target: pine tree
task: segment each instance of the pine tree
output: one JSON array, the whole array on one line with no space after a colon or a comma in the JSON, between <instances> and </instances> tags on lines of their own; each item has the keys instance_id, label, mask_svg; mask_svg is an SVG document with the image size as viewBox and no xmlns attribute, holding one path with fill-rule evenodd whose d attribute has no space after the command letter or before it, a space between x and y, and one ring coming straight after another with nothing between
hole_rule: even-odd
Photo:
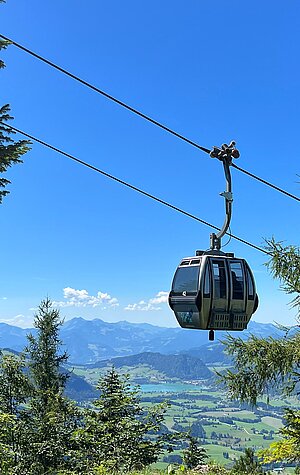
<instances>
[{"instance_id":1,"label":"pine tree","mask_svg":"<svg viewBox=\"0 0 300 475\"><path fill-rule=\"evenodd\" d=\"M96 410L92 410L87 413L85 427L81 432L81 444L87 449L87 459L93 462L93 466L102 465L108 468L111 474L124 472L134 469L140 469L156 461L168 442L168 437L159 433L166 409L166 405L157 405L146 411L141 404L138 389L130 386L128 376L122 376L112 367L100 381L98 387L101 392L99 399L94 403Z\"/></svg>"},{"instance_id":2,"label":"pine tree","mask_svg":"<svg viewBox=\"0 0 300 475\"><path fill-rule=\"evenodd\" d=\"M71 462L68 452L73 448L71 442L73 432L77 425L77 411L72 403L63 395L67 378L66 373L62 371L61 365L67 361L67 352L61 352L61 341L59 337L61 322L58 310L52 308L52 302L47 298L40 305L34 323L37 333L35 337L32 333L28 335L28 345L24 351L28 361L29 375L33 389L33 394L29 403L29 415L26 425L26 440L23 440L22 459L19 464L20 470L27 468L25 473L37 475L55 472L58 468L68 466Z\"/></svg>"},{"instance_id":3,"label":"pine tree","mask_svg":"<svg viewBox=\"0 0 300 475\"><path fill-rule=\"evenodd\" d=\"M266 473L261 466L258 461L254 454L253 448L245 448L245 454L241 456L238 460L236 460L232 468L232 474L235 475L261 475Z\"/></svg>"},{"instance_id":4,"label":"pine tree","mask_svg":"<svg viewBox=\"0 0 300 475\"><path fill-rule=\"evenodd\" d=\"M187 436L188 442L188 446L183 452L183 460L185 465L188 469L192 469L203 463L207 460L208 456L207 457L206 450L202 447L198 446L197 442L197 438L194 437L190 435Z\"/></svg>"},{"instance_id":5,"label":"pine tree","mask_svg":"<svg viewBox=\"0 0 300 475\"><path fill-rule=\"evenodd\" d=\"M46 408L48 399L48 394L62 394L65 388L67 377L66 373L60 371L62 364L67 362L68 356L66 351L61 352L61 348L62 342L59 337L60 328L63 322L60 318L59 311L53 308L51 300L47 298L41 302L34 320L34 326L37 330L37 335L30 334L27 336L28 340L28 344L25 350L25 354L29 359L29 366L31 375L36 389L42 396L43 402Z\"/></svg>"}]
</instances>

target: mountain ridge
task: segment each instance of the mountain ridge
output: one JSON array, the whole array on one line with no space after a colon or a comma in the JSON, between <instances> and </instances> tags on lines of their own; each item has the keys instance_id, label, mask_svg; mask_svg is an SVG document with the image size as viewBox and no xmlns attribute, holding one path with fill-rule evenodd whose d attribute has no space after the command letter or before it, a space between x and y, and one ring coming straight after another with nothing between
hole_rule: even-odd
<instances>
[{"instance_id":1,"label":"mountain ridge","mask_svg":"<svg viewBox=\"0 0 300 475\"><path fill-rule=\"evenodd\" d=\"M103 368L111 365L118 369L124 367L136 367L141 365L145 365L164 374L169 378L177 378L183 380L195 380L208 379L214 377L213 373L209 370L200 358L188 355L189 354L166 355L156 352L145 352L129 356L112 358L108 360L104 360L90 365L85 365L91 369L96 368Z\"/></svg>"},{"instance_id":2,"label":"mountain ridge","mask_svg":"<svg viewBox=\"0 0 300 475\"><path fill-rule=\"evenodd\" d=\"M201 348L200 353L206 350L206 346L211 344L208 340L208 333L204 331L183 329L179 327L175 328L161 327L145 323L132 323L125 321L110 323L100 319L86 320L81 317L76 317L63 323L60 333L60 337L69 355L69 363L86 364L117 357L123 357L148 352L166 354L177 354L187 352ZM35 328L25 329L5 323L0 323L0 348L6 347L18 351L22 351L27 343L26 334L36 332ZM263 324L252 321L244 332L231 332L232 335L246 339L252 334L261 337L271 336L277 338L284 334L273 324ZM218 345L220 340L225 340L227 332L217 331L216 336L216 342L212 345Z\"/></svg>"}]
</instances>

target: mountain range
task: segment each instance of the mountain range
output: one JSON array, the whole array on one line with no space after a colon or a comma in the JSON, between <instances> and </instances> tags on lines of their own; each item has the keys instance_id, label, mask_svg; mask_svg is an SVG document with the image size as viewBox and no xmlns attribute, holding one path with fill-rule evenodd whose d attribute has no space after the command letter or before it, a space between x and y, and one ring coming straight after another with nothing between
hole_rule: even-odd
<instances>
[{"instance_id":1,"label":"mountain range","mask_svg":"<svg viewBox=\"0 0 300 475\"><path fill-rule=\"evenodd\" d=\"M166 328L144 323L140 324L125 322L109 323L100 319L88 320L79 317L65 322L62 326L60 336L64 346L69 355L69 363L86 364L92 364L102 360L106 360L117 357L129 356L149 352L167 355L174 354L188 354L197 358L201 358L204 362L213 363L220 360L223 350L218 340L225 340L227 332L216 332L216 342L208 342L208 331L190 330L179 328ZM0 348L8 348L18 351L22 351L27 343L26 334L35 333L36 329L24 329L0 322ZM240 332L232 332L232 335L247 339L251 334L261 337L271 336L277 338L284 334L273 324L263 324L251 320L247 330Z\"/></svg>"}]
</instances>

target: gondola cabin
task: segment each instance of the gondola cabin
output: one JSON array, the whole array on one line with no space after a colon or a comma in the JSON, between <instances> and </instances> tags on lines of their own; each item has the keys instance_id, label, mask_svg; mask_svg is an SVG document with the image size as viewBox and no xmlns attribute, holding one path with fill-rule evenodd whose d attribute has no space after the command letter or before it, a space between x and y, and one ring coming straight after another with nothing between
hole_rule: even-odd
<instances>
[{"instance_id":1,"label":"gondola cabin","mask_svg":"<svg viewBox=\"0 0 300 475\"><path fill-rule=\"evenodd\" d=\"M258 298L252 273L247 263L244 259L234 257L234 254L226 253L216 250L209 251L197 251L195 256L182 259L175 273L169 297L169 304L175 315L180 326L184 328L210 330L221 330L240 331L246 329L249 321L258 306Z\"/></svg>"}]
</instances>

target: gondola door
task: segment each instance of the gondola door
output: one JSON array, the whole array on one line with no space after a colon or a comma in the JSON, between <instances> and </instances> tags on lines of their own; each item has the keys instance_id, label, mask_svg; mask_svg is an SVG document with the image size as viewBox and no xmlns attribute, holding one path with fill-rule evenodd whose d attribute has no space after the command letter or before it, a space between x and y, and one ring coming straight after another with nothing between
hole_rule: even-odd
<instances>
[{"instance_id":1,"label":"gondola door","mask_svg":"<svg viewBox=\"0 0 300 475\"><path fill-rule=\"evenodd\" d=\"M249 317L246 311L247 302L246 283L246 271L245 264L243 260L228 260L229 271L229 275L231 283L230 307L229 309L232 316L232 330L242 330L246 328L248 323Z\"/></svg>"},{"instance_id":2,"label":"gondola door","mask_svg":"<svg viewBox=\"0 0 300 475\"><path fill-rule=\"evenodd\" d=\"M213 294L212 299L212 304L208 328L213 329L226 329L230 328L230 324L229 301L229 288L228 273L227 269L226 260L218 257L218 258L210 258L212 277L212 290Z\"/></svg>"}]
</instances>

